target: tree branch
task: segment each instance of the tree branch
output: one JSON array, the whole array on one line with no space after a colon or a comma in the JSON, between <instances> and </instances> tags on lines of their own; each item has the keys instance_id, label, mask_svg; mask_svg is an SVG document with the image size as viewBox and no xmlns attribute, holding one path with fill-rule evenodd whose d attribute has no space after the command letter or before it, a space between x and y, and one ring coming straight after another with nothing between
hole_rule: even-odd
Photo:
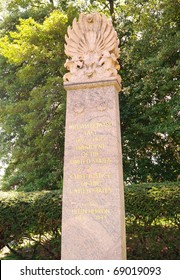
<instances>
[{"instance_id":1,"label":"tree branch","mask_svg":"<svg viewBox=\"0 0 180 280\"><path fill-rule=\"evenodd\" d=\"M113 25L115 23L115 19L114 6L114 0L108 0L109 4L110 14L112 19Z\"/></svg>"}]
</instances>

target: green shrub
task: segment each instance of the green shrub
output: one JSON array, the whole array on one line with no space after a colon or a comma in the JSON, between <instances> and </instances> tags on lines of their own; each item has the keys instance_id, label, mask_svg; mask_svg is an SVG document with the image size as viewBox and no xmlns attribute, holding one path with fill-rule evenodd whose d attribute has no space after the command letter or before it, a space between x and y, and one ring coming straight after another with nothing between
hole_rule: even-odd
<instances>
[{"instance_id":1,"label":"green shrub","mask_svg":"<svg viewBox=\"0 0 180 280\"><path fill-rule=\"evenodd\" d=\"M158 222L159 224L159 219L163 219L169 222L171 221L174 225L178 226L180 221L179 213L180 207L179 202L180 204L180 197L178 183L167 183L162 184L146 184L132 185L125 188L126 216L131 215L131 220L138 222L144 225L144 226L148 226L152 224ZM134 219L132 219L133 215Z\"/></svg>"},{"instance_id":2,"label":"green shrub","mask_svg":"<svg viewBox=\"0 0 180 280\"><path fill-rule=\"evenodd\" d=\"M58 191L44 191L42 192L34 192L30 193L16 192L0 192L0 249L6 245L11 244L19 246L24 239L31 240L35 240L37 244L45 240L45 236L50 235L51 239L59 237L60 241L61 211L62 213L61 206L62 204L60 192ZM33 237L38 235L38 239Z\"/></svg>"},{"instance_id":3,"label":"green shrub","mask_svg":"<svg viewBox=\"0 0 180 280\"><path fill-rule=\"evenodd\" d=\"M180 214L179 216L180 195L178 183L165 183L163 184L147 184L133 185L125 187L126 226L127 246L128 259L179 259L179 251L178 244L180 244L179 229ZM25 239L34 242L28 249L24 250L22 258L41 259L60 259L60 243L62 200L60 191L45 191L41 192L33 192L29 193L19 192L0 192L0 249L7 245L19 252L22 252L22 243ZM33 250L31 254L28 253Z\"/></svg>"},{"instance_id":4,"label":"green shrub","mask_svg":"<svg viewBox=\"0 0 180 280\"><path fill-rule=\"evenodd\" d=\"M179 259L180 239L179 231L180 223L180 195L178 183L166 183L162 184L145 184L133 185L125 188L126 223L127 249L128 259Z\"/></svg>"}]
</instances>

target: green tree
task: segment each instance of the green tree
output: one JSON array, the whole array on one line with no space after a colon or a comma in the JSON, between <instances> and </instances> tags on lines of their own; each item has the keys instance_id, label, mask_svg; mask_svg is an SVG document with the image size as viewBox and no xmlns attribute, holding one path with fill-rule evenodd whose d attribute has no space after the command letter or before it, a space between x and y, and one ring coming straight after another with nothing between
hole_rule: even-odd
<instances>
[{"instance_id":1,"label":"green tree","mask_svg":"<svg viewBox=\"0 0 180 280\"><path fill-rule=\"evenodd\" d=\"M134 1L128 0L126 5L119 8L119 12L120 16L116 27L119 35L121 48L121 63L122 67L121 72L123 83L123 91L121 95L121 114L123 141L123 152L125 179L131 182L160 181L167 180L172 181L177 179L179 166L178 149L179 149L178 142L179 132L178 134L179 90L179 50L180 34L179 30L180 16L180 3L176 0L162 0L158 1L152 0L147 1L139 0Z\"/></svg>"},{"instance_id":2,"label":"green tree","mask_svg":"<svg viewBox=\"0 0 180 280\"><path fill-rule=\"evenodd\" d=\"M2 153L8 152L10 160L5 176L5 188L16 186L31 189L58 188L62 177L64 130L65 94L62 85L62 78L64 73L63 64L65 59L64 54L64 36L66 32L67 16L61 12L55 10L46 18L42 24L36 22L33 18L25 19L20 19L20 23L17 27L17 31L13 31L1 38L0 47L2 55L8 59L8 62L3 60L5 67L1 73L3 80L1 95L1 121L3 129L2 136ZM6 146L5 143L7 137L9 138ZM8 85L4 84L8 81Z\"/></svg>"}]
</instances>

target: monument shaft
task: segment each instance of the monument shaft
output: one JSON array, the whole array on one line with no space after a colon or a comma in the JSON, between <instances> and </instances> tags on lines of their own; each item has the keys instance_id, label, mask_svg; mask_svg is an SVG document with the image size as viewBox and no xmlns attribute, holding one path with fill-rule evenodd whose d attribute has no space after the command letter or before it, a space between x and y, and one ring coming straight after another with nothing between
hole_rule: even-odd
<instances>
[{"instance_id":1,"label":"monument shaft","mask_svg":"<svg viewBox=\"0 0 180 280\"><path fill-rule=\"evenodd\" d=\"M71 85L67 86L67 101L65 147L64 180L63 199L62 240L62 259L126 259L125 244L124 192L123 187L122 158L119 116L119 102L118 97L119 85L117 80L110 80L101 82Z\"/></svg>"}]
</instances>

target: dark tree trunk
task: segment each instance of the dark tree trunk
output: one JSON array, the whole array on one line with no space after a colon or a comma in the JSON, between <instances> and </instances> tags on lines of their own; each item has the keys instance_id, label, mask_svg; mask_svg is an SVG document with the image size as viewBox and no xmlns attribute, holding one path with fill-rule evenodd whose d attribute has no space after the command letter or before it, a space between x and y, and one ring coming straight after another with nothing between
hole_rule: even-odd
<instances>
[{"instance_id":1,"label":"dark tree trunk","mask_svg":"<svg viewBox=\"0 0 180 280\"><path fill-rule=\"evenodd\" d=\"M114 14L114 0L108 0L109 1L110 9L110 13L112 17Z\"/></svg>"},{"instance_id":2,"label":"dark tree trunk","mask_svg":"<svg viewBox=\"0 0 180 280\"><path fill-rule=\"evenodd\" d=\"M114 0L108 0L109 4L110 12L112 19L113 25L115 23L115 19L114 8Z\"/></svg>"}]
</instances>

